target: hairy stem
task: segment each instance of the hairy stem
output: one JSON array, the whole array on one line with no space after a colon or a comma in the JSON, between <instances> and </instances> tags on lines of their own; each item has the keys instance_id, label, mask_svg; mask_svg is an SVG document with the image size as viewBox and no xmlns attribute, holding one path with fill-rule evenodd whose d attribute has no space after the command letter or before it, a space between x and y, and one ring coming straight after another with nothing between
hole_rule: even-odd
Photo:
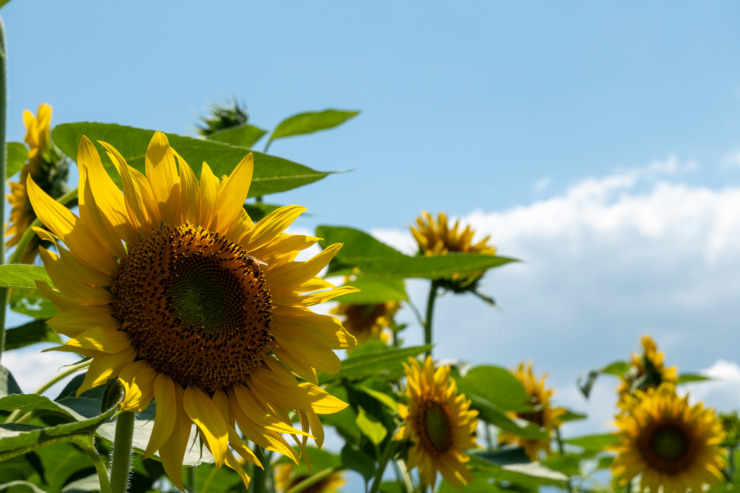
<instances>
[{"instance_id":1,"label":"hairy stem","mask_svg":"<svg viewBox=\"0 0 740 493\"><path fill-rule=\"evenodd\" d=\"M116 425L111 469L111 493L126 493L128 486L129 477L132 460L132 442L135 419L135 412L124 411L118 414Z\"/></svg>"}]
</instances>

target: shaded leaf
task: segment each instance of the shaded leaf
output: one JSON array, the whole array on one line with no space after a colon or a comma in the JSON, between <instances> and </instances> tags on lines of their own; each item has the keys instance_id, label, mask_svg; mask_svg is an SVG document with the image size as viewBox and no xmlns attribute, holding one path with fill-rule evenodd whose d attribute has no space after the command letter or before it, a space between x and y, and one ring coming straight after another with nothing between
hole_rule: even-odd
<instances>
[{"instance_id":1,"label":"shaded leaf","mask_svg":"<svg viewBox=\"0 0 740 493\"><path fill-rule=\"evenodd\" d=\"M368 481L374 476L375 470L375 460L363 452L355 448L348 444L346 444L341 451L341 459L344 466L361 474L364 479Z\"/></svg>"},{"instance_id":2,"label":"shaded leaf","mask_svg":"<svg viewBox=\"0 0 740 493\"><path fill-rule=\"evenodd\" d=\"M33 493L46 493L45 491L34 484L26 481L21 480L17 480L6 483L0 485L0 491L8 490L14 488L26 488L26 491ZM14 491L22 491L21 489L17 489Z\"/></svg>"},{"instance_id":3,"label":"shaded leaf","mask_svg":"<svg viewBox=\"0 0 740 493\"><path fill-rule=\"evenodd\" d=\"M35 451L43 465L45 483L49 485L52 491L59 491L73 475L86 474L86 470L94 474L94 466L91 462L88 454L70 444L64 443L61 443L43 447Z\"/></svg>"},{"instance_id":4,"label":"shaded leaf","mask_svg":"<svg viewBox=\"0 0 740 493\"><path fill-rule=\"evenodd\" d=\"M300 135L333 128L341 124L359 114L359 111L346 111L329 109L318 112L306 112L297 114L287 118L278 124L269 139L268 145L273 141L279 138Z\"/></svg>"},{"instance_id":5,"label":"shaded leaf","mask_svg":"<svg viewBox=\"0 0 740 493\"><path fill-rule=\"evenodd\" d=\"M5 411L11 411L18 410L23 413L34 412L41 414L48 413L56 414L64 417L69 421L83 421L88 418L67 407L57 402L50 400L48 397L36 394L11 394L0 398L0 410Z\"/></svg>"},{"instance_id":6,"label":"shaded leaf","mask_svg":"<svg viewBox=\"0 0 740 493\"><path fill-rule=\"evenodd\" d=\"M55 316L57 312L52 303L47 299L39 295L35 288L14 288L10 290L10 296L9 303L12 310L19 313L38 319L47 319Z\"/></svg>"},{"instance_id":7,"label":"shaded leaf","mask_svg":"<svg viewBox=\"0 0 740 493\"><path fill-rule=\"evenodd\" d=\"M529 485L544 485L563 486L568 478L563 474L548 468L537 462L519 463L500 466L477 455L470 455L471 460L469 464L473 467L481 469L487 473L490 477L500 481L510 481L518 484Z\"/></svg>"},{"instance_id":8,"label":"shaded leaf","mask_svg":"<svg viewBox=\"0 0 740 493\"><path fill-rule=\"evenodd\" d=\"M5 350L17 349L41 342L45 342L62 343L61 338L47 325L45 320L35 320L23 325L6 330L6 335Z\"/></svg>"},{"instance_id":9,"label":"shaded leaf","mask_svg":"<svg viewBox=\"0 0 740 493\"><path fill-rule=\"evenodd\" d=\"M361 278L347 283L359 289L361 291L339 296L333 300L343 303L359 305L366 304L379 304L391 301L408 301L408 296L406 292L405 286L402 280L391 280L369 279Z\"/></svg>"},{"instance_id":10,"label":"shaded leaf","mask_svg":"<svg viewBox=\"0 0 740 493\"><path fill-rule=\"evenodd\" d=\"M605 449L605 447L616 444L619 440L618 434L613 433L607 433L603 434L595 434L572 438L564 440L565 443L578 446L590 451L601 451Z\"/></svg>"},{"instance_id":11,"label":"shaded leaf","mask_svg":"<svg viewBox=\"0 0 740 493\"><path fill-rule=\"evenodd\" d=\"M0 398L12 394L21 394L23 393L9 369L4 366L0 365Z\"/></svg>"},{"instance_id":12,"label":"shaded leaf","mask_svg":"<svg viewBox=\"0 0 740 493\"><path fill-rule=\"evenodd\" d=\"M251 218L254 223L258 222L270 213L278 209L283 206L271 204L257 203L248 203L243 206L245 210Z\"/></svg>"},{"instance_id":13,"label":"shaded leaf","mask_svg":"<svg viewBox=\"0 0 740 493\"><path fill-rule=\"evenodd\" d=\"M360 406L358 409L358 414L356 420L358 426L364 435L368 437L374 445L379 445L383 441L387 434L387 431L383 425L377 419L370 415Z\"/></svg>"},{"instance_id":14,"label":"shaded leaf","mask_svg":"<svg viewBox=\"0 0 740 493\"><path fill-rule=\"evenodd\" d=\"M244 124L238 126L229 128L215 132L207 136L207 139L249 149L268 132L265 130L250 124Z\"/></svg>"},{"instance_id":15,"label":"shaded leaf","mask_svg":"<svg viewBox=\"0 0 740 493\"><path fill-rule=\"evenodd\" d=\"M710 377L698 374L680 374L677 379L677 384L683 384L697 382L708 381L713 379Z\"/></svg>"},{"instance_id":16,"label":"shaded leaf","mask_svg":"<svg viewBox=\"0 0 740 493\"><path fill-rule=\"evenodd\" d=\"M498 450L493 450L480 452L476 452L475 455L482 458L499 465L505 465L531 462L531 459L527 455L523 447L518 447L514 448L509 448Z\"/></svg>"},{"instance_id":17,"label":"shaded leaf","mask_svg":"<svg viewBox=\"0 0 740 493\"><path fill-rule=\"evenodd\" d=\"M456 380L459 391L470 397L477 396L482 398L504 411L522 411L531 410L531 399L524 386L508 369L490 365L485 365L472 368L463 376L457 376Z\"/></svg>"},{"instance_id":18,"label":"shaded leaf","mask_svg":"<svg viewBox=\"0 0 740 493\"><path fill-rule=\"evenodd\" d=\"M371 389L367 387L362 386L358 389L368 394L376 399L390 409L395 413L399 412L398 411L398 404L389 393L382 392Z\"/></svg>"},{"instance_id":19,"label":"shaded leaf","mask_svg":"<svg viewBox=\"0 0 740 493\"><path fill-rule=\"evenodd\" d=\"M42 281L52 285L52 282L47 273L44 267L32 265L18 264L10 264L8 265L0 265L0 287L10 287L35 288L37 281Z\"/></svg>"},{"instance_id":20,"label":"shaded leaf","mask_svg":"<svg viewBox=\"0 0 740 493\"><path fill-rule=\"evenodd\" d=\"M353 351L349 357L343 361L341 370L335 375L321 374L321 382L329 382L343 379L354 380L360 380L374 376L380 376L387 379L396 379L403 375L403 363L410 357L414 357L425 352L433 346L430 345L402 348L387 348L380 350L365 351L358 355L360 348Z\"/></svg>"},{"instance_id":21,"label":"shaded leaf","mask_svg":"<svg viewBox=\"0 0 740 493\"><path fill-rule=\"evenodd\" d=\"M21 170L27 159L27 149L24 144L17 142L8 142L6 150L6 179L9 178Z\"/></svg>"},{"instance_id":22,"label":"shaded leaf","mask_svg":"<svg viewBox=\"0 0 740 493\"><path fill-rule=\"evenodd\" d=\"M579 376L577 380L577 384L583 395L588 399L592 388L600 374L608 374L620 377L624 376L630 367L629 363L622 361L616 361L605 366L599 369L589 371L585 376L583 375Z\"/></svg>"},{"instance_id":23,"label":"shaded leaf","mask_svg":"<svg viewBox=\"0 0 740 493\"><path fill-rule=\"evenodd\" d=\"M250 197L259 196L286 191L314 182L327 176L328 172L319 172L305 166L280 158L219 142L167 134L170 144L188 163L199 177L203 161L207 162L216 176L229 175L234 168L249 152L253 152L255 164L253 177L249 192ZM120 177L101 146L96 141L101 140L113 145L127 161L129 165L144 173L144 157L145 151L154 131L112 124L82 122L57 125L52 132L53 140L67 156L76 156L81 137L85 135L97 145L106 168L113 179L120 185Z\"/></svg>"},{"instance_id":24,"label":"shaded leaf","mask_svg":"<svg viewBox=\"0 0 740 493\"><path fill-rule=\"evenodd\" d=\"M549 439L548 433L542 428L533 423L522 419L510 417L506 412L498 408L493 404L477 395L468 396L474 409L478 410L479 414L478 418L486 422L494 425L503 430L524 438L534 440L545 440Z\"/></svg>"}]
</instances>

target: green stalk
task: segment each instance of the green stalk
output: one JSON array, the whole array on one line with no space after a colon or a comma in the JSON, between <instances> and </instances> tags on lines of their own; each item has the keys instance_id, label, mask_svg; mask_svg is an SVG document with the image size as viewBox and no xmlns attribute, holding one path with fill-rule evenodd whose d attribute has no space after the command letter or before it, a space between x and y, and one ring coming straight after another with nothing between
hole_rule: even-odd
<instances>
[{"instance_id":1,"label":"green stalk","mask_svg":"<svg viewBox=\"0 0 740 493\"><path fill-rule=\"evenodd\" d=\"M0 176L5 184L6 176L6 131L7 109L7 62L4 23L0 17ZM0 303L2 303L2 309L0 309L0 358L5 347L5 322L9 292L7 286L0 289ZM5 255L5 243L2 239L0 242L0 264L4 263ZM5 199L0 200L0 217L5 218Z\"/></svg>"},{"instance_id":2,"label":"green stalk","mask_svg":"<svg viewBox=\"0 0 740 493\"><path fill-rule=\"evenodd\" d=\"M434 310L434 306L437 295L438 287L437 281L431 281L430 289L427 302L425 319L424 324L424 342L426 346L432 344L433 339L432 326L432 322ZM431 356L431 348L426 352L426 356Z\"/></svg>"},{"instance_id":3,"label":"green stalk","mask_svg":"<svg viewBox=\"0 0 740 493\"><path fill-rule=\"evenodd\" d=\"M389 461L395 452L396 446L399 442L390 439L387 444L381 457L378 466L370 491L370 493L378 493L380 485L382 481L382 477Z\"/></svg>"},{"instance_id":4,"label":"green stalk","mask_svg":"<svg viewBox=\"0 0 740 493\"><path fill-rule=\"evenodd\" d=\"M331 467L323 470L314 474L297 484L285 493L299 493L303 491L325 479L334 473L338 471L343 470L343 467Z\"/></svg>"},{"instance_id":5,"label":"green stalk","mask_svg":"<svg viewBox=\"0 0 740 493\"><path fill-rule=\"evenodd\" d=\"M132 442L135 419L135 412L125 411L118 414L113 445L113 451L111 469L111 493L126 493L128 486L129 476L132 460Z\"/></svg>"},{"instance_id":6,"label":"green stalk","mask_svg":"<svg viewBox=\"0 0 740 493\"><path fill-rule=\"evenodd\" d=\"M89 455L95 466L100 485L100 493L111 493L111 488L108 476L108 472L105 463L95 448L94 443L94 438L90 436L85 439L81 439L72 441Z\"/></svg>"},{"instance_id":7,"label":"green stalk","mask_svg":"<svg viewBox=\"0 0 740 493\"><path fill-rule=\"evenodd\" d=\"M250 485L250 490L255 493L266 493L266 482L268 465L266 462L262 449L255 443L253 450L254 454L262 464L263 468L255 466L253 476Z\"/></svg>"},{"instance_id":8,"label":"green stalk","mask_svg":"<svg viewBox=\"0 0 740 493\"><path fill-rule=\"evenodd\" d=\"M211 483L215 477L215 476L218 471L215 467L213 467L206 478L201 486L201 490L206 492L210 490L209 489Z\"/></svg>"},{"instance_id":9,"label":"green stalk","mask_svg":"<svg viewBox=\"0 0 740 493\"><path fill-rule=\"evenodd\" d=\"M557 425L554 429L559 452L560 456L563 457L565 456L564 446L559 427ZM573 493L573 486L569 477L566 482L567 489L569 493Z\"/></svg>"}]
</instances>

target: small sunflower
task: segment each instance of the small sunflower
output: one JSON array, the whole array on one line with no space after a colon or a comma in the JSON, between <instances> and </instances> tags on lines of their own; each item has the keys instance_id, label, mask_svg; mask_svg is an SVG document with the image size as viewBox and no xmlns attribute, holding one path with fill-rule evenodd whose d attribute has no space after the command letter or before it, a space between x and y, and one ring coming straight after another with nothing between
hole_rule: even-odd
<instances>
[{"instance_id":1,"label":"small sunflower","mask_svg":"<svg viewBox=\"0 0 740 493\"><path fill-rule=\"evenodd\" d=\"M634 396L627 396L621 412L616 417L620 442L609 448L618 453L611 466L613 475L621 477L621 484L626 484L640 474L641 489L654 493L667 493L691 491L697 492L702 491L704 485L714 485L723 477L721 471L725 464L724 451L719 447L724 438L721 422L716 418L714 412L700 403L690 407L687 396L681 398L676 394L674 385L663 384L656 388L651 388L644 392L637 389Z\"/></svg>"},{"instance_id":2,"label":"small sunflower","mask_svg":"<svg viewBox=\"0 0 740 493\"><path fill-rule=\"evenodd\" d=\"M284 463L275 467L275 485L277 493L284 493L288 491L311 476L307 474L295 474L295 466L291 463ZM346 481L343 474L338 471L332 473L310 486L300 491L307 493L337 493L341 487L345 485Z\"/></svg>"},{"instance_id":3,"label":"small sunflower","mask_svg":"<svg viewBox=\"0 0 740 493\"><path fill-rule=\"evenodd\" d=\"M455 381L450 379L450 366L443 366L435 369L432 358L428 356L422 366L416 359L410 358L408 364L404 364L407 380L406 393L409 406L399 405L399 413L404 422L395 439L409 438L413 444L408 452L407 466L410 470L418 466L421 482L425 485L434 488L438 471L449 483L458 488L472 480L472 475L465 464L470 460L464 450L479 448L476 442L475 431L477 427L477 411L469 409L471 402L462 394L458 394Z\"/></svg>"},{"instance_id":4,"label":"small sunflower","mask_svg":"<svg viewBox=\"0 0 740 493\"><path fill-rule=\"evenodd\" d=\"M549 455L553 430L561 425L559 417L567 411L564 409L552 407L550 401L555 390L545 388L546 374L537 380L532 368L531 362L525 366L522 362L516 371L511 371L514 375L524 386L527 393L530 397L530 403L535 409L534 411L518 413L511 413L511 417L516 417L533 423L544 429L548 435L548 440L533 440L524 438L508 432L502 432L499 437L499 443L514 444L524 447L525 451L532 461L537 461L541 450Z\"/></svg>"},{"instance_id":5,"label":"small sunflower","mask_svg":"<svg viewBox=\"0 0 740 493\"><path fill-rule=\"evenodd\" d=\"M400 308L400 304L394 300L389 302L374 304L352 304L340 303L329 313L342 317L343 326L357 339L358 345L370 340L381 340L388 343L389 337L386 329L390 328L395 314Z\"/></svg>"},{"instance_id":6,"label":"small sunflower","mask_svg":"<svg viewBox=\"0 0 740 493\"><path fill-rule=\"evenodd\" d=\"M321 446L324 431L317 415L336 412L347 406L317 386L316 369L335 374L341 363L332 350L353 347L355 340L333 316L315 314L308 308L355 289L337 287L316 276L341 247L334 244L306 262L295 262L297 254L316 243L317 238L283 233L305 209L297 206L282 207L255 224L242 208L251 180L254 161L250 152L227 177L220 181L205 162L198 181L190 167L170 146L164 133L155 133L145 153L146 175L129 166L115 148L101 141L122 178L123 194L109 177L92 142L83 136L79 149L79 217L52 199L29 178L29 195L37 215L53 234L37 228L38 235L57 244L59 255L42 248L39 252L57 291L40 282L37 289L52 301L60 313L47 322L57 331L71 338L57 350L76 352L93 359L78 394L118 377L125 389L123 411L142 411L155 399L157 412L145 457L158 451L165 470L177 488L184 489L180 473L193 422L218 467L225 464L238 472L246 485L250 480L240 463L245 460L262 467L236 430L261 447L287 455L297 462L299 457L280 434L290 433L302 449L310 436ZM300 418L301 431L291 426L290 410Z\"/></svg>"},{"instance_id":7,"label":"small sunflower","mask_svg":"<svg viewBox=\"0 0 740 493\"><path fill-rule=\"evenodd\" d=\"M489 235L475 243L473 239L475 233L468 224L463 230L458 219L450 229L446 215L442 212L438 213L437 222L428 212L423 211L420 217L416 219L417 227L411 226L410 229L417 243L420 254L428 256L445 255L451 253L474 253L490 255L496 255L496 248L488 243L490 239ZM474 290L484 271L454 274L451 278L442 280L442 287L457 293Z\"/></svg>"},{"instance_id":8,"label":"small sunflower","mask_svg":"<svg viewBox=\"0 0 740 493\"><path fill-rule=\"evenodd\" d=\"M10 194L6 196L12 208L10 214L5 236L10 236L6 243L8 247L16 246L23 235L36 217L28 197L26 180L29 176L46 192L55 198L61 197L66 191L66 182L68 170L66 159L51 143L50 128L52 109L48 104L41 104L35 117L28 109L24 113L24 121L26 128L26 134L24 140L29 147L27 161L21 170L18 182L9 182ZM33 263L38 247L45 243L38 237L34 237L32 241L28 244L19 260L22 263Z\"/></svg>"},{"instance_id":9,"label":"small sunflower","mask_svg":"<svg viewBox=\"0 0 740 493\"><path fill-rule=\"evenodd\" d=\"M643 351L641 354L633 353L630 364L630 368L622 378L618 390L620 404L627 396L631 394L636 390L644 390L657 387L663 382L675 384L677 380L677 371L676 367L665 368L664 363L664 354L658 351L655 342L650 336L646 335L641 337L641 343Z\"/></svg>"}]
</instances>

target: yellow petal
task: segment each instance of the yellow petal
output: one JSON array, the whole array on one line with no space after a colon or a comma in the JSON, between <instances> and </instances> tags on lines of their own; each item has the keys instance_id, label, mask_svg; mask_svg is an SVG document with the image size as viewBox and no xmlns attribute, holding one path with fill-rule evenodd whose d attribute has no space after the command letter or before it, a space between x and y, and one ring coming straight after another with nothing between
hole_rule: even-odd
<instances>
[{"instance_id":1,"label":"yellow petal","mask_svg":"<svg viewBox=\"0 0 740 493\"><path fill-rule=\"evenodd\" d=\"M325 267L338 252L343 245L334 243L309 260L304 262L292 262L273 270L268 280L268 284L271 290L290 289L305 282L318 275L321 270Z\"/></svg>"},{"instance_id":2,"label":"yellow petal","mask_svg":"<svg viewBox=\"0 0 740 493\"><path fill-rule=\"evenodd\" d=\"M142 411L148 407L153 397L153 382L158 374L145 360L140 360L130 365L120 372L119 377L125 389L125 396L121 406L123 410L138 412Z\"/></svg>"},{"instance_id":3,"label":"yellow petal","mask_svg":"<svg viewBox=\"0 0 740 493\"><path fill-rule=\"evenodd\" d=\"M84 305L104 305L112 302L112 296L110 292L101 288L92 287L77 281L73 278L74 274L70 270L69 266L64 265L54 254L42 247L39 247L39 254L45 264L48 275L54 283L56 287L68 297Z\"/></svg>"},{"instance_id":4,"label":"yellow petal","mask_svg":"<svg viewBox=\"0 0 740 493\"><path fill-rule=\"evenodd\" d=\"M253 156L250 152L235 168L227 178L222 183L219 190L211 227L217 231L223 231L239 217L248 194L253 172Z\"/></svg>"},{"instance_id":5,"label":"yellow petal","mask_svg":"<svg viewBox=\"0 0 740 493\"><path fill-rule=\"evenodd\" d=\"M295 221L307 208L295 205L282 207L274 211L257 223L251 233L246 240L247 242L246 249L251 250L255 249L273 240Z\"/></svg>"},{"instance_id":6,"label":"yellow petal","mask_svg":"<svg viewBox=\"0 0 740 493\"><path fill-rule=\"evenodd\" d=\"M204 162L202 166L200 180L200 192L201 202L199 224L207 229L211 223L215 209L219 185L219 180L212 172L208 164Z\"/></svg>"},{"instance_id":7,"label":"yellow petal","mask_svg":"<svg viewBox=\"0 0 740 493\"><path fill-rule=\"evenodd\" d=\"M75 337L91 327L95 327L111 331L114 331L120 328L120 321L112 317L112 309L110 305L87 306L79 306L59 313L47 321L48 325L52 327L55 331L71 337Z\"/></svg>"},{"instance_id":8,"label":"yellow petal","mask_svg":"<svg viewBox=\"0 0 740 493\"><path fill-rule=\"evenodd\" d=\"M184 492L185 490L182 478L182 468L185 452L188 444L192 426L192 420L186 415L181 405L177 405L175 408L176 413L168 418L174 421L174 429L169 439L165 441L160 450L160 458L168 478L172 481L174 485ZM174 386L176 394L176 402L183 402L183 391L179 385Z\"/></svg>"},{"instance_id":9,"label":"yellow petal","mask_svg":"<svg viewBox=\"0 0 740 493\"><path fill-rule=\"evenodd\" d=\"M129 347L118 353L110 354L98 353L93 359L82 383L76 393L77 398L83 393L88 390L103 384L118 374L122 369L133 361L136 355L136 351L133 348Z\"/></svg>"},{"instance_id":10,"label":"yellow petal","mask_svg":"<svg viewBox=\"0 0 740 493\"><path fill-rule=\"evenodd\" d=\"M95 350L110 354L117 353L123 350L131 345L128 335L120 331L113 331L98 327L93 327L86 330L76 337L68 340L66 345L72 347L78 347Z\"/></svg>"},{"instance_id":11,"label":"yellow petal","mask_svg":"<svg viewBox=\"0 0 740 493\"><path fill-rule=\"evenodd\" d=\"M191 168L179 154L175 153L179 163L180 185L180 191L179 195L180 199L181 219L181 223L199 224L200 206L201 201L198 182Z\"/></svg>"},{"instance_id":12,"label":"yellow petal","mask_svg":"<svg viewBox=\"0 0 740 493\"><path fill-rule=\"evenodd\" d=\"M178 213L178 180L177 167L174 154L164 133L156 131L147 148L145 159L145 168L147 177L162 214L163 221L170 224L174 224L179 220Z\"/></svg>"},{"instance_id":13,"label":"yellow petal","mask_svg":"<svg viewBox=\"0 0 740 493\"><path fill-rule=\"evenodd\" d=\"M176 415L179 404L177 400L177 395L175 391L175 383L167 376L161 373L156 376L154 383L154 397L156 405L155 410L155 419L151 435L144 456L145 459L149 457L166 443L172 434L175 428L175 421L171 418Z\"/></svg>"},{"instance_id":14,"label":"yellow petal","mask_svg":"<svg viewBox=\"0 0 740 493\"><path fill-rule=\"evenodd\" d=\"M249 476L239 463L238 461L229 450L226 455L225 460L226 465L238 473L243 482L245 489L249 490L250 478Z\"/></svg>"},{"instance_id":15,"label":"yellow petal","mask_svg":"<svg viewBox=\"0 0 740 493\"><path fill-rule=\"evenodd\" d=\"M223 465L228 447L228 432L227 425L217 407L215 406L210 397L197 387L191 385L185 390L183 398L183 403L185 411L188 415L198 427L203 435L207 444L213 455L216 466L218 469Z\"/></svg>"}]
</instances>

